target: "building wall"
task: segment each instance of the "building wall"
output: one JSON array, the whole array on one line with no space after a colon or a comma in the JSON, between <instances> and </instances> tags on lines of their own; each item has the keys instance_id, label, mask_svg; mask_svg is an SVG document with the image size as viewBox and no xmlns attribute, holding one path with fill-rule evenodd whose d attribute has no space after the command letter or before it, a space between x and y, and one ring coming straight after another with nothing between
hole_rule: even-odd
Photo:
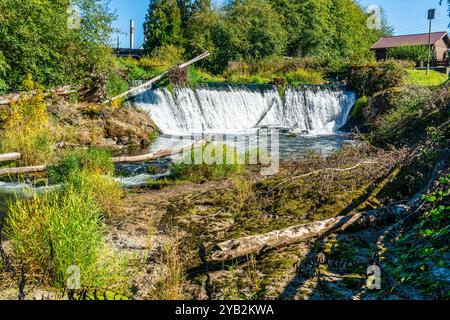
<instances>
[{"instance_id":1,"label":"building wall","mask_svg":"<svg viewBox=\"0 0 450 320\"><path fill-rule=\"evenodd\" d=\"M449 48L445 41L442 39L438 41L435 46L435 52L437 61L442 61L447 59L448 57L448 50Z\"/></svg>"}]
</instances>

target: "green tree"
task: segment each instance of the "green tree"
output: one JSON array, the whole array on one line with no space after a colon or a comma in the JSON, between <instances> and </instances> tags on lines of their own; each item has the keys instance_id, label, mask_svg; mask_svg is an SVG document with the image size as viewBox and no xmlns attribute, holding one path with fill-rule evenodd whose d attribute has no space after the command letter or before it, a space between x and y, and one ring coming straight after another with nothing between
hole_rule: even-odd
<instances>
[{"instance_id":1,"label":"green tree","mask_svg":"<svg viewBox=\"0 0 450 320\"><path fill-rule=\"evenodd\" d=\"M216 44L221 23L221 19L218 11L211 9L210 5L200 6L193 8L192 13L188 21L188 25L185 33L186 37L186 51L189 56L195 56L207 51L211 52L214 56L217 52ZM211 69L213 67L210 61L202 61L201 63ZM203 1L198 1L195 3L201 2L205 2Z\"/></svg>"},{"instance_id":2,"label":"green tree","mask_svg":"<svg viewBox=\"0 0 450 320\"><path fill-rule=\"evenodd\" d=\"M7 91L8 87L6 83L7 72L9 68L9 67L3 54L1 50L0 53L0 94L1 94Z\"/></svg>"},{"instance_id":3,"label":"green tree","mask_svg":"<svg viewBox=\"0 0 450 320\"><path fill-rule=\"evenodd\" d=\"M285 51L287 43L287 33L283 26L283 17L276 12L268 1L262 0L237 0L230 3L225 9L224 22L216 44L220 51L228 52L228 60L256 60L273 55L282 55Z\"/></svg>"},{"instance_id":4,"label":"green tree","mask_svg":"<svg viewBox=\"0 0 450 320\"><path fill-rule=\"evenodd\" d=\"M108 10L108 1L98 0L52 0L25 0L21 1L11 0L0 0L0 49L9 68L9 72L5 81L10 89L18 89L22 81L30 75L37 83L47 87L80 81L93 73L103 71L110 63L104 61L112 58L111 50L107 47L111 29L110 24L114 17ZM75 6L79 19L79 24L73 25L67 24L72 13L67 9Z\"/></svg>"},{"instance_id":5,"label":"green tree","mask_svg":"<svg viewBox=\"0 0 450 320\"><path fill-rule=\"evenodd\" d=\"M343 60L354 63L365 60L372 55L369 49L378 39L377 31L371 30L367 27L367 16L361 7L352 0L333 0L330 13L331 22L330 29L330 36L329 49L331 54Z\"/></svg>"},{"instance_id":6,"label":"green tree","mask_svg":"<svg viewBox=\"0 0 450 320\"><path fill-rule=\"evenodd\" d=\"M179 46L183 44L182 22L180 10L176 0L151 0L149 6L144 25L144 29L145 39L144 48L149 54L158 47L170 45Z\"/></svg>"}]
</instances>

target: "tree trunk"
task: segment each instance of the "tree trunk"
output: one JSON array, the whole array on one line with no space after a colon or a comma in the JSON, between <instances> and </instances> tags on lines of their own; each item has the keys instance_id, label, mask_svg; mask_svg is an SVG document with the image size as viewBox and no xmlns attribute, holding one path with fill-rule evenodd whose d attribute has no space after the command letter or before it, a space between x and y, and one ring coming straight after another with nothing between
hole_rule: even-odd
<instances>
[{"instance_id":1,"label":"tree trunk","mask_svg":"<svg viewBox=\"0 0 450 320\"><path fill-rule=\"evenodd\" d=\"M18 167L20 168L10 168L0 169L0 176L5 175L25 174L34 173L44 172L47 170L47 166L41 165L43 166Z\"/></svg>"},{"instance_id":2,"label":"tree trunk","mask_svg":"<svg viewBox=\"0 0 450 320\"><path fill-rule=\"evenodd\" d=\"M169 71L168 71L150 80L139 86L133 88L109 100L105 101L105 103L109 103L119 99L125 98L129 96L135 92L139 90L143 90L148 88L155 83L163 78L168 75ZM201 55L187 62L176 67L175 68L183 69L184 68L209 56L210 56L210 52L206 52Z\"/></svg>"}]
</instances>

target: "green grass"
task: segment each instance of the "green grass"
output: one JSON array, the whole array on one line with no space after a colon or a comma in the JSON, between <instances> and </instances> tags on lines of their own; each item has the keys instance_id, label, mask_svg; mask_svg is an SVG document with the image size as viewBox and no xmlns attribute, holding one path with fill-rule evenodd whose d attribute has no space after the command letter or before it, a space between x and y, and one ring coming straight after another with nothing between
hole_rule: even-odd
<instances>
[{"instance_id":1,"label":"green grass","mask_svg":"<svg viewBox=\"0 0 450 320\"><path fill-rule=\"evenodd\" d=\"M52 192L48 192L41 195L34 194L31 199L18 199L9 203L5 231L6 237L10 240L14 252L12 256L15 265L24 264L27 281L35 281L61 289L65 288L71 273L69 267L78 266L81 272L81 288L89 290L111 290L119 292L127 291L127 278L125 269L126 259L117 255L116 251L107 245L105 238L106 223L104 217L116 213L120 207L120 202L123 192L121 187L113 178L114 167L108 152L97 149L83 149L65 153L56 164L51 166L49 171L50 181L63 183L62 187Z\"/></svg>"},{"instance_id":2,"label":"green grass","mask_svg":"<svg viewBox=\"0 0 450 320\"><path fill-rule=\"evenodd\" d=\"M442 73L432 70L431 69L429 75L426 75L426 70L406 70L407 74L406 80L406 84L411 84L423 86L436 86L442 84L448 80L448 76Z\"/></svg>"},{"instance_id":3,"label":"green grass","mask_svg":"<svg viewBox=\"0 0 450 320\"><path fill-rule=\"evenodd\" d=\"M305 84L321 84L325 83L325 81L322 76L321 73L314 71L310 70L306 70L302 68L299 68L295 70L287 73L285 75L287 82L295 86L297 86Z\"/></svg>"}]
</instances>

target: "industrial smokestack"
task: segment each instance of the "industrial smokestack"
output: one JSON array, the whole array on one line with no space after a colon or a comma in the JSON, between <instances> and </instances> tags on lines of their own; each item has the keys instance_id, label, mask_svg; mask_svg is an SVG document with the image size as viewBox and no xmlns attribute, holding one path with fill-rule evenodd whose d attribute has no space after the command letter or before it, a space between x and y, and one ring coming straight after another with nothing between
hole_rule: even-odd
<instances>
[{"instance_id":1,"label":"industrial smokestack","mask_svg":"<svg viewBox=\"0 0 450 320\"><path fill-rule=\"evenodd\" d=\"M135 33L134 26L134 20L130 20L130 49L134 49L134 31Z\"/></svg>"}]
</instances>

